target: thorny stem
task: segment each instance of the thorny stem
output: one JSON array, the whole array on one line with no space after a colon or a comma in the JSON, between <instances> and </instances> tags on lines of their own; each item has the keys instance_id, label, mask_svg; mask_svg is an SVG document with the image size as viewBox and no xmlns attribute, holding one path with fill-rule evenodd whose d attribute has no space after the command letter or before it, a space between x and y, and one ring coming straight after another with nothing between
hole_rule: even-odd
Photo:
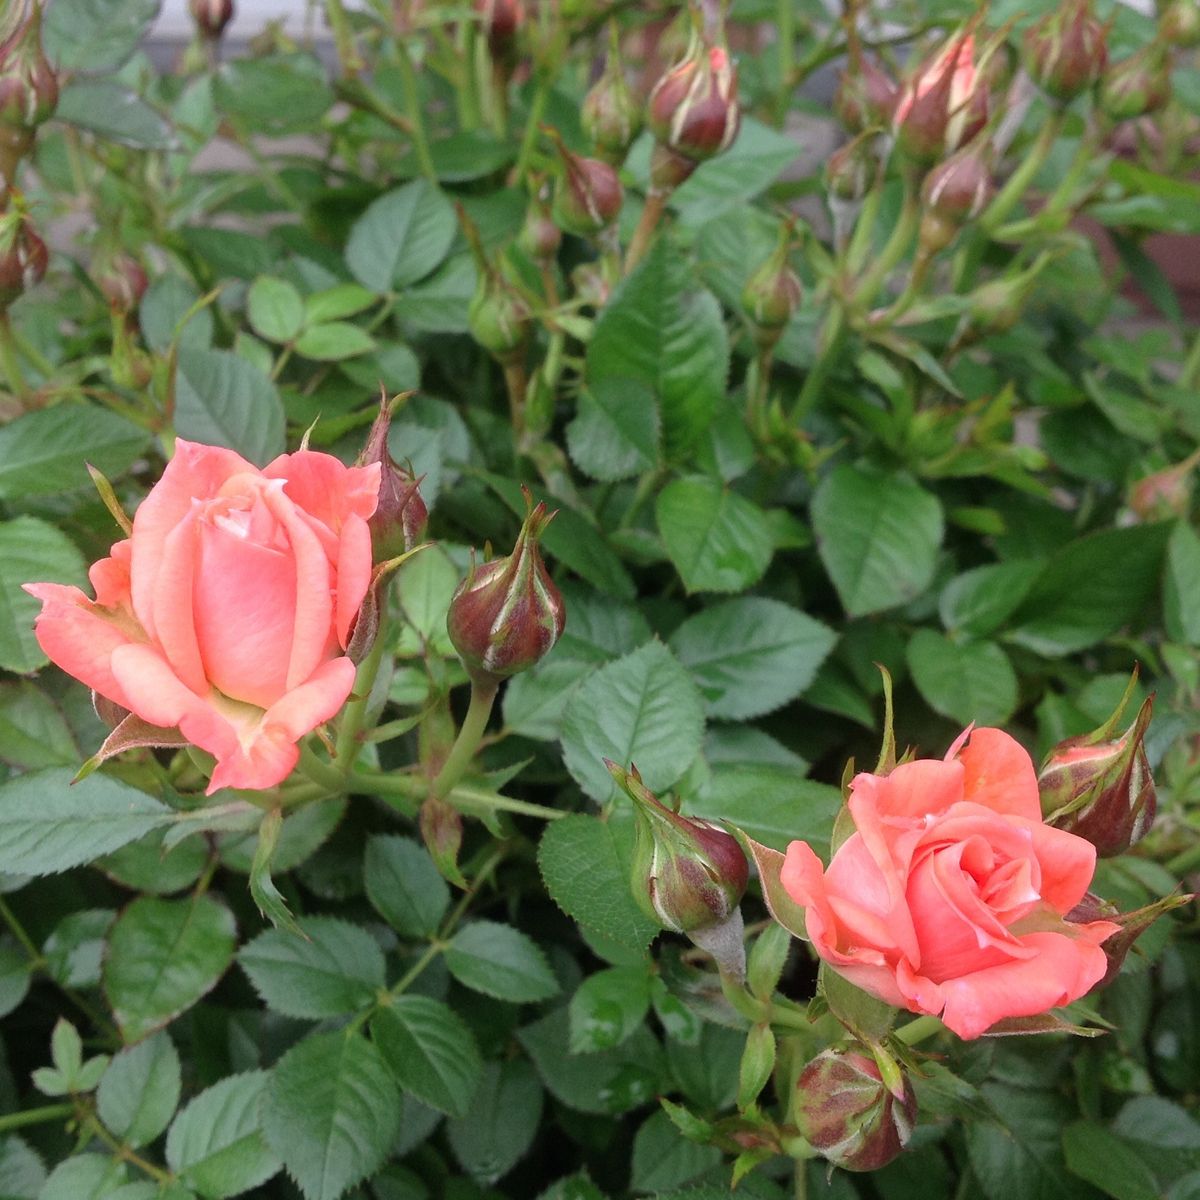
<instances>
[{"instance_id":1,"label":"thorny stem","mask_svg":"<svg viewBox=\"0 0 1200 1200\"><path fill-rule=\"evenodd\" d=\"M336 760L341 769L343 779L349 778L356 758L366 717L366 712L385 652L390 642L389 622L386 618L386 592L383 598L384 612L374 644L360 665L356 679L354 697L344 710L338 730L335 748Z\"/></svg>"},{"instance_id":2,"label":"thorny stem","mask_svg":"<svg viewBox=\"0 0 1200 1200\"><path fill-rule=\"evenodd\" d=\"M411 127L411 136L416 157L422 173L428 180L436 185L438 181L437 173L430 153L415 70L405 41L401 38L396 42L404 100L405 114Z\"/></svg>"},{"instance_id":3,"label":"thorny stem","mask_svg":"<svg viewBox=\"0 0 1200 1200\"><path fill-rule=\"evenodd\" d=\"M519 441L525 430L525 413L526 395L528 388L528 377L522 350L515 355L507 358L502 364L510 411L510 416L514 432Z\"/></svg>"},{"instance_id":4,"label":"thorny stem","mask_svg":"<svg viewBox=\"0 0 1200 1200\"><path fill-rule=\"evenodd\" d=\"M979 219L979 227L985 232L990 234L1002 224L1025 193L1053 149L1063 124L1064 114L1063 109L1057 109L1044 123L1035 142L1019 165L987 207Z\"/></svg>"},{"instance_id":5,"label":"thorny stem","mask_svg":"<svg viewBox=\"0 0 1200 1200\"><path fill-rule=\"evenodd\" d=\"M626 253L624 268L626 274L630 274L647 251L660 222L671 192L655 189L649 192L639 222Z\"/></svg>"},{"instance_id":6,"label":"thorny stem","mask_svg":"<svg viewBox=\"0 0 1200 1200\"><path fill-rule=\"evenodd\" d=\"M446 797L466 772L474 758L485 731L498 690L498 683L493 681L473 681L471 687L471 698L468 711L454 743L438 774L430 786L429 795L441 799Z\"/></svg>"},{"instance_id":7,"label":"thorny stem","mask_svg":"<svg viewBox=\"0 0 1200 1200\"><path fill-rule=\"evenodd\" d=\"M51 1122L74 1114L76 1108L70 1103L62 1103L11 1113L0 1116L0 1133L30 1125Z\"/></svg>"},{"instance_id":8,"label":"thorny stem","mask_svg":"<svg viewBox=\"0 0 1200 1200\"><path fill-rule=\"evenodd\" d=\"M818 339L817 354L791 412L791 424L796 425L802 424L814 407L827 377L836 359L846 332L846 322L844 309L838 301L829 312Z\"/></svg>"}]
</instances>

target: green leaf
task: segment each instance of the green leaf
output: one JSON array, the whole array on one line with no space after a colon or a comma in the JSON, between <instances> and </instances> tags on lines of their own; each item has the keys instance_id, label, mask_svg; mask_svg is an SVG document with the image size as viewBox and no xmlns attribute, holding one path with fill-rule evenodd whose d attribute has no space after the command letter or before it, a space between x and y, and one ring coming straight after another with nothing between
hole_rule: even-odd
<instances>
[{"instance_id":1,"label":"green leaf","mask_svg":"<svg viewBox=\"0 0 1200 1200\"><path fill-rule=\"evenodd\" d=\"M1014 560L1007 562L987 565L971 569L951 579L942 590L939 600L939 614L945 628L952 632L961 632L977 637L989 635L999 629L1022 603L1045 564L1038 560Z\"/></svg>"},{"instance_id":2,"label":"green leaf","mask_svg":"<svg viewBox=\"0 0 1200 1200\"><path fill-rule=\"evenodd\" d=\"M114 909L78 910L60 920L45 942L42 951L47 972L61 986L74 988L98 986L101 978L101 964L108 931L116 917Z\"/></svg>"},{"instance_id":3,"label":"green leaf","mask_svg":"<svg viewBox=\"0 0 1200 1200\"><path fill-rule=\"evenodd\" d=\"M43 42L48 58L61 68L90 71L112 70L120 66L134 51L141 42L151 21L157 16L161 0L56 0L46 13L43 32Z\"/></svg>"},{"instance_id":4,"label":"green leaf","mask_svg":"<svg viewBox=\"0 0 1200 1200\"><path fill-rule=\"evenodd\" d=\"M377 301L374 293L354 283L342 283L315 293L307 298L304 304L304 323L314 325L346 318L357 314L374 305Z\"/></svg>"},{"instance_id":5,"label":"green leaf","mask_svg":"<svg viewBox=\"0 0 1200 1200\"><path fill-rule=\"evenodd\" d=\"M158 895L166 895L184 890L195 883L209 860L211 850L204 838L192 837L168 849L164 847L164 831L155 830L143 837L96 861L96 865L110 877L130 889Z\"/></svg>"},{"instance_id":6,"label":"green leaf","mask_svg":"<svg viewBox=\"0 0 1200 1200\"><path fill-rule=\"evenodd\" d=\"M179 1114L171 1126L165 1147L168 1166L185 1184L207 1200L223 1200L261 1186L281 1169L281 1158L268 1146L262 1130L260 1112L270 1076L263 1070L229 1076L199 1094Z\"/></svg>"},{"instance_id":7,"label":"green leaf","mask_svg":"<svg viewBox=\"0 0 1200 1200\"><path fill-rule=\"evenodd\" d=\"M744 720L762 715L784 705L803 693L834 645L837 636L825 626L782 602L758 597L743 597L707 608L685 621L671 636L669 645L699 686L711 717Z\"/></svg>"},{"instance_id":8,"label":"green leaf","mask_svg":"<svg viewBox=\"0 0 1200 1200\"><path fill-rule=\"evenodd\" d=\"M34 623L42 603L20 589L25 582L48 582L81 586L86 583L86 564L74 543L52 524L33 517L23 516L0 523L0 668L19 673L30 673L48 662L33 633Z\"/></svg>"},{"instance_id":9,"label":"green leaf","mask_svg":"<svg viewBox=\"0 0 1200 1200\"><path fill-rule=\"evenodd\" d=\"M595 479L606 482L624 479L657 466L659 461L659 419L654 393L643 380L602 376L579 395L577 414L566 428L567 445L572 459L579 468Z\"/></svg>"},{"instance_id":10,"label":"green leaf","mask_svg":"<svg viewBox=\"0 0 1200 1200\"><path fill-rule=\"evenodd\" d=\"M181 1094L181 1067L178 1053L170 1037L164 1032L159 1032L136 1045L122 1050L113 1057L102 1079L97 1093L98 1115L106 1127L119 1138L135 1148L149 1144L167 1128L175 1112Z\"/></svg>"},{"instance_id":11,"label":"green leaf","mask_svg":"<svg viewBox=\"0 0 1200 1200\"><path fill-rule=\"evenodd\" d=\"M1018 701L1019 685L1015 671L1003 649L992 641L958 641L928 628L915 632L908 645L907 661L918 690L933 710L962 724L1002 725L1012 716Z\"/></svg>"},{"instance_id":12,"label":"green leaf","mask_svg":"<svg viewBox=\"0 0 1200 1200\"><path fill-rule=\"evenodd\" d=\"M180 350L176 380L175 430L181 437L232 449L260 466L284 451L285 424L282 404L274 385L262 372L248 361L228 351L200 349Z\"/></svg>"},{"instance_id":13,"label":"green leaf","mask_svg":"<svg viewBox=\"0 0 1200 1200\"><path fill-rule=\"evenodd\" d=\"M197 1002L215 986L232 962L236 943L236 925L230 910L210 896L206 895L176 901L142 896L127 907L111 930L103 974L104 988L114 1016L127 1042L137 1041L165 1025Z\"/></svg>"},{"instance_id":14,"label":"green leaf","mask_svg":"<svg viewBox=\"0 0 1200 1200\"><path fill-rule=\"evenodd\" d=\"M931 582L943 532L942 509L937 499L907 478L864 467L844 466L836 468L821 482L812 500L812 518L820 555L849 616L859 616L899 606L919 596Z\"/></svg>"},{"instance_id":15,"label":"green leaf","mask_svg":"<svg viewBox=\"0 0 1200 1200\"><path fill-rule=\"evenodd\" d=\"M448 1140L458 1162L471 1177L489 1185L507 1174L529 1149L538 1130L543 1110L543 1089L531 1065L522 1058L486 1064L482 1081L467 1114L447 1124Z\"/></svg>"},{"instance_id":16,"label":"green leaf","mask_svg":"<svg viewBox=\"0 0 1200 1200\"><path fill-rule=\"evenodd\" d=\"M72 785L73 772L68 769L53 768L13 778L0 785L0 871L33 875L57 873L99 857L145 835L150 830L173 820L171 812L149 795L97 772Z\"/></svg>"},{"instance_id":17,"label":"green leaf","mask_svg":"<svg viewBox=\"0 0 1200 1200\"><path fill-rule=\"evenodd\" d=\"M561 659L561 640L552 656L509 680L504 690L502 703L504 724L510 731L523 737L546 741L555 741L559 739L566 708L576 688L590 672L589 664L569 659Z\"/></svg>"},{"instance_id":18,"label":"green leaf","mask_svg":"<svg viewBox=\"0 0 1200 1200\"><path fill-rule=\"evenodd\" d=\"M682 1185L721 1162L721 1152L717 1147L697 1144L684 1138L664 1111L653 1112L640 1127L633 1141L631 1187L638 1192L659 1192Z\"/></svg>"},{"instance_id":19,"label":"green leaf","mask_svg":"<svg viewBox=\"0 0 1200 1200\"><path fill-rule=\"evenodd\" d=\"M744 590L760 579L770 562L775 545L766 516L758 507L713 479L696 477L674 481L660 492L656 505L656 521L668 553L688 591L734 592Z\"/></svg>"},{"instance_id":20,"label":"green leaf","mask_svg":"<svg viewBox=\"0 0 1200 1200\"><path fill-rule=\"evenodd\" d=\"M77 764L81 757L68 724L60 709L36 684L27 680L0 683L0 761L25 770Z\"/></svg>"},{"instance_id":21,"label":"green leaf","mask_svg":"<svg viewBox=\"0 0 1200 1200\"><path fill-rule=\"evenodd\" d=\"M660 238L633 273L623 281L597 319L586 357L585 385L594 395L602 386L616 388L635 380L650 389L657 401L666 452L673 459L685 454L702 438L724 394L729 365L729 343L719 304L713 294L695 285L694 271L667 238Z\"/></svg>"},{"instance_id":22,"label":"green leaf","mask_svg":"<svg viewBox=\"0 0 1200 1200\"><path fill-rule=\"evenodd\" d=\"M306 917L297 922L304 936L274 929L264 931L241 949L237 959L263 1001L274 1011L302 1019L318 1019L353 1013L372 1004L378 991L385 983L385 963L378 943L361 927L330 917Z\"/></svg>"},{"instance_id":23,"label":"green leaf","mask_svg":"<svg viewBox=\"0 0 1200 1200\"><path fill-rule=\"evenodd\" d=\"M376 294L383 294L406 287L429 275L445 258L455 237L457 226L453 209L443 193L425 179L418 179L378 198L354 225L346 246L346 262L357 281Z\"/></svg>"},{"instance_id":24,"label":"green leaf","mask_svg":"<svg viewBox=\"0 0 1200 1200\"><path fill-rule=\"evenodd\" d=\"M123 474L149 444L148 432L108 410L89 404L63 403L25 414L0 429L0 499L9 500L92 488L86 464L90 464L108 476Z\"/></svg>"},{"instance_id":25,"label":"green leaf","mask_svg":"<svg viewBox=\"0 0 1200 1200\"><path fill-rule=\"evenodd\" d=\"M0 1180L4 1181L3 1200L36 1200L47 1178L47 1173L38 1154L15 1134L0 1138Z\"/></svg>"},{"instance_id":26,"label":"green leaf","mask_svg":"<svg viewBox=\"0 0 1200 1200\"><path fill-rule=\"evenodd\" d=\"M481 1080L482 1064L474 1036L459 1016L444 1003L422 995L402 994L377 1011L371 1021L371 1033L376 1046L400 1087L427 1105L454 1116L464 1116Z\"/></svg>"},{"instance_id":27,"label":"green leaf","mask_svg":"<svg viewBox=\"0 0 1200 1200\"><path fill-rule=\"evenodd\" d=\"M642 1024L651 1003L650 977L645 967L609 967L591 975L580 984L569 1004L570 1049L572 1054L593 1052L612 1048L627 1040Z\"/></svg>"},{"instance_id":28,"label":"green leaf","mask_svg":"<svg viewBox=\"0 0 1200 1200\"><path fill-rule=\"evenodd\" d=\"M13 944L0 943L0 1018L5 1017L20 1005L28 992L31 982L31 966L27 953Z\"/></svg>"},{"instance_id":29,"label":"green leaf","mask_svg":"<svg viewBox=\"0 0 1200 1200\"><path fill-rule=\"evenodd\" d=\"M318 57L311 53L297 52L260 57L238 56L223 64L213 78L214 97L223 112L256 131L279 135L290 132L307 132L326 115L334 100L325 68Z\"/></svg>"},{"instance_id":30,"label":"green leaf","mask_svg":"<svg viewBox=\"0 0 1200 1200\"><path fill-rule=\"evenodd\" d=\"M122 1162L101 1154L82 1154L66 1158L51 1172L38 1196L38 1200L106 1200L127 1178L125 1166Z\"/></svg>"},{"instance_id":31,"label":"green leaf","mask_svg":"<svg viewBox=\"0 0 1200 1200\"><path fill-rule=\"evenodd\" d=\"M1115 1200L1158 1200L1162 1193L1154 1174L1133 1147L1103 1126L1091 1121L1081 1120L1070 1124L1063 1132L1063 1146L1066 1164L1072 1174L1093 1185Z\"/></svg>"},{"instance_id":32,"label":"green leaf","mask_svg":"<svg viewBox=\"0 0 1200 1200\"><path fill-rule=\"evenodd\" d=\"M134 92L110 79L73 79L62 91L55 114L56 119L107 140L140 150L169 150L175 141L171 127L161 115Z\"/></svg>"},{"instance_id":33,"label":"green leaf","mask_svg":"<svg viewBox=\"0 0 1200 1200\"><path fill-rule=\"evenodd\" d=\"M358 326L345 322L331 322L309 327L296 339L295 351L303 357L316 361L333 362L355 357L373 351L376 345L373 338Z\"/></svg>"},{"instance_id":34,"label":"green leaf","mask_svg":"<svg viewBox=\"0 0 1200 1200\"><path fill-rule=\"evenodd\" d=\"M399 1131L400 1101L395 1084L377 1049L362 1037L343 1032L312 1035L289 1050L275 1066L263 1104L262 1125L268 1142L308 1200L336 1200L344 1191L376 1171L388 1153Z\"/></svg>"},{"instance_id":35,"label":"green leaf","mask_svg":"<svg viewBox=\"0 0 1200 1200\"><path fill-rule=\"evenodd\" d=\"M1171 640L1194 646L1200 645L1200 606L1195 602L1200 593L1200 538L1187 522L1179 521L1172 529L1167 547L1164 592L1164 620L1167 633Z\"/></svg>"},{"instance_id":36,"label":"green leaf","mask_svg":"<svg viewBox=\"0 0 1200 1200\"><path fill-rule=\"evenodd\" d=\"M664 644L655 641L595 671L574 694L568 707L562 731L563 762L585 792L597 802L606 803L619 793L602 761L607 757L625 766L637 764L647 787L656 792L669 788L683 775L700 749L703 731L703 705L692 679Z\"/></svg>"},{"instance_id":37,"label":"green leaf","mask_svg":"<svg viewBox=\"0 0 1200 1200\"><path fill-rule=\"evenodd\" d=\"M540 1001L557 994L560 987L539 946L526 935L509 926L489 921L474 921L462 927L444 949L444 959L452 975L465 986L494 998L515 1003Z\"/></svg>"},{"instance_id":38,"label":"green leaf","mask_svg":"<svg viewBox=\"0 0 1200 1200\"><path fill-rule=\"evenodd\" d=\"M1058 656L1085 649L1136 620L1143 614L1158 587L1164 553L1172 527L1165 522L1104 530L1072 542L1054 554L1015 615L1013 640L1046 656Z\"/></svg>"},{"instance_id":39,"label":"green leaf","mask_svg":"<svg viewBox=\"0 0 1200 1200\"><path fill-rule=\"evenodd\" d=\"M251 326L260 337L276 343L287 343L297 337L306 324L305 301L297 289L286 280L261 275L250 287L247 298L247 315Z\"/></svg>"},{"instance_id":40,"label":"green leaf","mask_svg":"<svg viewBox=\"0 0 1200 1200\"><path fill-rule=\"evenodd\" d=\"M436 931L449 905L451 892L427 851L411 839L393 835L378 835L367 840L364 869L364 883L368 898L376 910L401 935L418 938L429 936Z\"/></svg>"},{"instance_id":41,"label":"green leaf","mask_svg":"<svg viewBox=\"0 0 1200 1200\"><path fill-rule=\"evenodd\" d=\"M630 889L633 831L632 822L604 821L591 815L572 813L546 826L538 850L538 863L550 897L569 916L588 929L631 949L644 949L659 931L658 925L647 918L634 901Z\"/></svg>"},{"instance_id":42,"label":"green leaf","mask_svg":"<svg viewBox=\"0 0 1200 1200\"><path fill-rule=\"evenodd\" d=\"M158 353L165 354L176 340L181 348L206 349L211 345L214 329L214 319L209 306L195 308L200 296L192 282L178 275L166 274L154 280L145 294L139 309L139 324L148 347Z\"/></svg>"}]
</instances>

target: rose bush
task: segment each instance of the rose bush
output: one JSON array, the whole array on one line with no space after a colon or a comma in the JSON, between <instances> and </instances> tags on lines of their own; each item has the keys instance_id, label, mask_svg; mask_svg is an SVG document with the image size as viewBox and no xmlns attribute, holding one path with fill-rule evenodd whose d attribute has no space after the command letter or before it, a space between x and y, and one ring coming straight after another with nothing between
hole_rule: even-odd
<instances>
[{"instance_id":1,"label":"rose bush","mask_svg":"<svg viewBox=\"0 0 1200 1200\"><path fill-rule=\"evenodd\" d=\"M1043 823L1036 774L1028 753L1004 731L983 727L960 735L943 760L917 760L899 765L888 775L862 773L853 778L848 805L856 830L835 853L827 871L806 841L791 842L781 874L783 888L806 909L806 928L819 957L858 987L895 1006L936 1016L963 1038L975 1038L1004 1018L1036 1015L1079 998L1104 977L1108 961L1101 944L1121 927L1105 920L1069 924L1064 918L1084 897L1095 871L1096 849L1089 841Z\"/></svg>"},{"instance_id":2,"label":"rose bush","mask_svg":"<svg viewBox=\"0 0 1200 1200\"><path fill-rule=\"evenodd\" d=\"M41 649L58 666L151 725L174 729L217 759L208 791L222 787L267 788L283 781L298 760L297 740L337 713L353 688L356 667L344 652L372 573L369 521L378 501L380 466L347 467L331 455L310 451L281 455L261 471L233 451L178 440L174 457L135 515L131 533L89 571L96 598L90 601L77 587L31 582L25 589L44 603L35 630Z\"/></svg>"}]
</instances>

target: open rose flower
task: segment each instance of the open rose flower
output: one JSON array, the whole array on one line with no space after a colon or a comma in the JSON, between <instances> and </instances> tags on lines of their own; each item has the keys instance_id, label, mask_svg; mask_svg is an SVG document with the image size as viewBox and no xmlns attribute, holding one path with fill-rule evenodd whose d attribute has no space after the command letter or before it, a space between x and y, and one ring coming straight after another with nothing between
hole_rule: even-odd
<instances>
[{"instance_id":1,"label":"open rose flower","mask_svg":"<svg viewBox=\"0 0 1200 1200\"><path fill-rule=\"evenodd\" d=\"M307 451L281 456L261 470L231 451L177 440L175 456L136 513L131 535L89 570L96 597L92 602L79 589L45 582L25 585L44 605L35 625L38 642L52 661L99 693L152 725L174 729L218 760L209 787L269 788L286 778L298 759L297 741L339 711L353 687L356 667L343 652L370 581L372 557L368 520L378 503L379 464L349 469L330 455Z\"/></svg>"},{"instance_id":2,"label":"open rose flower","mask_svg":"<svg viewBox=\"0 0 1200 1200\"><path fill-rule=\"evenodd\" d=\"M1092 879L1097 853L1089 841L1043 824L1036 776L1028 753L1000 729L982 728L962 734L943 760L918 760L899 766L887 777L861 773L852 780L849 808L856 830L835 853L827 871L806 842L791 842L781 873L782 887L805 910L806 930L819 956L854 985L899 1008L935 1015L962 1038L975 1038L1004 1018L1036 1015L1081 997L1104 977L1108 964L1102 943L1120 928L1108 919L1069 924L1064 918L1083 898Z\"/></svg>"}]
</instances>

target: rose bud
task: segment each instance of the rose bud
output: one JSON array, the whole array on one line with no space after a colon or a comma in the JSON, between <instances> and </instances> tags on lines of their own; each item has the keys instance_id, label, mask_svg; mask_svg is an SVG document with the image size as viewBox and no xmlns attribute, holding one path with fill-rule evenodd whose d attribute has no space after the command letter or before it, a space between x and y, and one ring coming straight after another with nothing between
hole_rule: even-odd
<instances>
[{"instance_id":1,"label":"rose bud","mask_svg":"<svg viewBox=\"0 0 1200 1200\"><path fill-rule=\"evenodd\" d=\"M936 253L949 244L962 226L982 211L994 192L986 145L976 140L933 168L924 178L921 195L925 208L920 229L920 247L926 253Z\"/></svg>"},{"instance_id":2,"label":"rose bud","mask_svg":"<svg viewBox=\"0 0 1200 1200\"><path fill-rule=\"evenodd\" d=\"M41 6L34 3L32 13L9 39L0 46L0 124L27 131L35 130L53 114L58 104L59 92L57 76L44 54L41 38Z\"/></svg>"},{"instance_id":3,"label":"rose bud","mask_svg":"<svg viewBox=\"0 0 1200 1200\"><path fill-rule=\"evenodd\" d=\"M557 182L553 204L553 216L556 223L566 232L581 236L590 236L598 233L612 224L620 213L624 198L623 189L614 166L597 159L580 156L570 152L557 133L553 133L563 165L563 172Z\"/></svg>"},{"instance_id":4,"label":"rose bud","mask_svg":"<svg viewBox=\"0 0 1200 1200\"><path fill-rule=\"evenodd\" d=\"M740 123L740 110L737 94L737 74L726 47L696 35L687 54L658 80L649 96L646 123L658 142L688 159L703 161L727 150L736 137Z\"/></svg>"},{"instance_id":5,"label":"rose bud","mask_svg":"<svg viewBox=\"0 0 1200 1200\"><path fill-rule=\"evenodd\" d=\"M419 491L419 480L395 462L389 450L388 437L391 419L391 409L385 395L381 400L380 409L370 429L367 440L355 464L361 468L378 462L380 469L378 504L368 523L371 534L374 561L378 563L398 557L413 549L421 539L428 519L428 511Z\"/></svg>"},{"instance_id":6,"label":"rose bud","mask_svg":"<svg viewBox=\"0 0 1200 1200\"><path fill-rule=\"evenodd\" d=\"M620 56L618 39L614 25L604 72L585 96L581 111L581 121L584 132L596 149L598 157L611 164L620 165L640 128L641 113L627 82Z\"/></svg>"},{"instance_id":7,"label":"rose bud","mask_svg":"<svg viewBox=\"0 0 1200 1200\"><path fill-rule=\"evenodd\" d=\"M118 253L109 258L98 274L97 284L112 310L121 314L127 314L136 309L148 288L148 279L145 270L135 257L122 253Z\"/></svg>"},{"instance_id":8,"label":"rose bud","mask_svg":"<svg viewBox=\"0 0 1200 1200\"><path fill-rule=\"evenodd\" d=\"M1195 0L1173 0L1161 10L1159 22L1159 38L1166 44L1186 49L1192 49L1200 45L1200 4Z\"/></svg>"},{"instance_id":9,"label":"rose bud","mask_svg":"<svg viewBox=\"0 0 1200 1200\"><path fill-rule=\"evenodd\" d=\"M862 200L878 178L880 163L876 134L864 133L842 146L831 155L825 164L825 185L832 198L847 202L857 202Z\"/></svg>"},{"instance_id":10,"label":"rose bud","mask_svg":"<svg viewBox=\"0 0 1200 1200\"><path fill-rule=\"evenodd\" d=\"M1136 674L1122 701L1108 721L1089 734L1065 740L1053 748L1040 767L1038 782L1042 810L1047 823L1088 840L1102 857L1121 854L1140 839L1152 825L1156 809L1155 787L1144 746L1144 738L1151 718L1153 697L1146 698L1132 724L1118 739L1111 738L1136 679Z\"/></svg>"},{"instance_id":11,"label":"rose bud","mask_svg":"<svg viewBox=\"0 0 1200 1200\"><path fill-rule=\"evenodd\" d=\"M1050 96L1065 103L1093 87L1102 76L1107 63L1107 45L1108 27L1093 15L1091 0L1069 0L1052 10L1026 32L1023 42L1023 60L1027 73Z\"/></svg>"},{"instance_id":12,"label":"rose bud","mask_svg":"<svg viewBox=\"0 0 1200 1200\"><path fill-rule=\"evenodd\" d=\"M447 626L451 641L475 682L495 682L533 666L550 651L565 627L566 615L562 596L547 572L538 543L554 515L540 502L527 513L512 553L474 568L456 591L449 606Z\"/></svg>"},{"instance_id":13,"label":"rose bud","mask_svg":"<svg viewBox=\"0 0 1200 1200\"><path fill-rule=\"evenodd\" d=\"M1181 462L1140 479L1132 488L1129 501L1130 507L1141 520L1148 521L1185 517L1190 509L1192 494L1191 475L1200 461L1200 448L1186 459Z\"/></svg>"},{"instance_id":14,"label":"rose bud","mask_svg":"<svg viewBox=\"0 0 1200 1200\"><path fill-rule=\"evenodd\" d=\"M478 230L461 205L457 205L458 217L476 266L477 278L476 290L468 307L467 318L469 331L478 343L502 363L518 360L523 356L529 333L530 309L523 297L486 253Z\"/></svg>"},{"instance_id":15,"label":"rose bud","mask_svg":"<svg viewBox=\"0 0 1200 1200\"><path fill-rule=\"evenodd\" d=\"M796 1123L802 1135L826 1160L848 1171L870 1171L882 1168L899 1155L908 1142L916 1121L916 1100L908 1080L904 1079L900 1096L894 1095L885 1085L876 1062L869 1056L852 1050L842 1051L830 1048L809 1062L799 1076L794 1108Z\"/></svg>"},{"instance_id":16,"label":"rose bud","mask_svg":"<svg viewBox=\"0 0 1200 1200\"><path fill-rule=\"evenodd\" d=\"M968 31L954 34L935 55L920 64L899 95L894 111L893 124L898 146L904 154L919 163L930 163L955 150L975 136L986 123L988 112L987 92L976 66L974 33Z\"/></svg>"},{"instance_id":17,"label":"rose bud","mask_svg":"<svg viewBox=\"0 0 1200 1200\"><path fill-rule=\"evenodd\" d=\"M526 211L524 223L518 237L518 244L521 250L540 265L549 264L556 258L562 241L562 231L554 221L550 207L539 188L534 194Z\"/></svg>"},{"instance_id":18,"label":"rose bud","mask_svg":"<svg viewBox=\"0 0 1200 1200\"><path fill-rule=\"evenodd\" d=\"M197 27L203 37L211 41L218 41L235 14L233 0L189 0L190 11Z\"/></svg>"},{"instance_id":19,"label":"rose bud","mask_svg":"<svg viewBox=\"0 0 1200 1200\"><path fill-rule=\"evenodd\" d=\"M1140 936L1162 915L1195 899L1192 894L1178 894L1167 896L1134 911L1121 914L1116 906L1088 891L1077 905L1065 915L1067 921L1084 925L1099 921L1111 922L1118 927L1118 931L1110 935L1101 945L1108 962L1107 973L1093 986L1093 992L1106 987L1118 975L1128 953Z\"/></svg>"},{"instance_id":20,"label":"rose bud","mask_svg":"<svg viewBox=\"0 0 1200 1200\"><path fill-rule=\"evenodd\" d=\"M606 273L601 261L581 263L572 270L571 277L572 288L576 298L581 305L599 310L605 306L612 293L613 283Z\"/></svg>"},{"instance_id":21,"label":"rose bud","mask_svg":"<svg viewBox=\"0 0 1200 1200\"><path fill-rule=\"evenodd\" d=\"M662 804L642 782L635 766L627 772L607 758L605 764L616 782L635 804L636 838L631 880L634 899L649 918L668 930L690 934L725 923L734 916L747 885L750 867L740 846L732 836L710 821L688 818Z\"/></svg>"},{"instance_id":22,"label":"rose bud","mask_svg":"<svg viewBox=\"0 0 1200 1200\"><path fill-rule=\"evenodd\" d=\"M524 8L520 0L475 0L474 10L480 18L492 58L498 62L511 59L515 51L518 32L524 21Z\"/></svg>"},{"instance_id":23,"label":"rose bud","mask_svg":"<svg viewBox=\"0 0 1200 1200\"><path fill-rule=\"evenodd\" d=\"M1164 106L1170 97L1169 66L1166 51L1160 43L1154 42L1112 66L1101 82L1099 101L1100 108L1114 121L1130 120L1156 111Z\"/></svg>"},{"instance_id":24,"label":"rose bud","mask_svg":"<svg viewBox=\"0 0 1200 1200\"><path fill-rule=\"evenodd\" d=\"M770 255L751 275L743 291L741 299L743 309L754 331L756 340L761 348L768 349L774 346L802 298L802 284L787 262L793 238L793 225L790 221L781 230L776 246Z\"/></svg>"},{"instance_id":25,"label":"rose bud","mask_svg":"<svg viewBox=\"0 0 1200 1200\"><path fill-rule=\"evenodd\" d=\"M844 127L852 133L859 133L869 129L884 128L890 125L898 94L898 85L872 60L863 56L856 69L848 69L842 73L834 99L834 110Z\"/></svg>"},{"instance_id":26,"label":"rose bud","mask_svg":"<svg viewBox=\"0 0 1200 1200\"><path fill-rule=\"evenodd\" d=\"M0 313L5 312L24 292L44 279L48 266L48 249L23 211L15 209L0 211Z\"/></svg>"}]
</instances>

